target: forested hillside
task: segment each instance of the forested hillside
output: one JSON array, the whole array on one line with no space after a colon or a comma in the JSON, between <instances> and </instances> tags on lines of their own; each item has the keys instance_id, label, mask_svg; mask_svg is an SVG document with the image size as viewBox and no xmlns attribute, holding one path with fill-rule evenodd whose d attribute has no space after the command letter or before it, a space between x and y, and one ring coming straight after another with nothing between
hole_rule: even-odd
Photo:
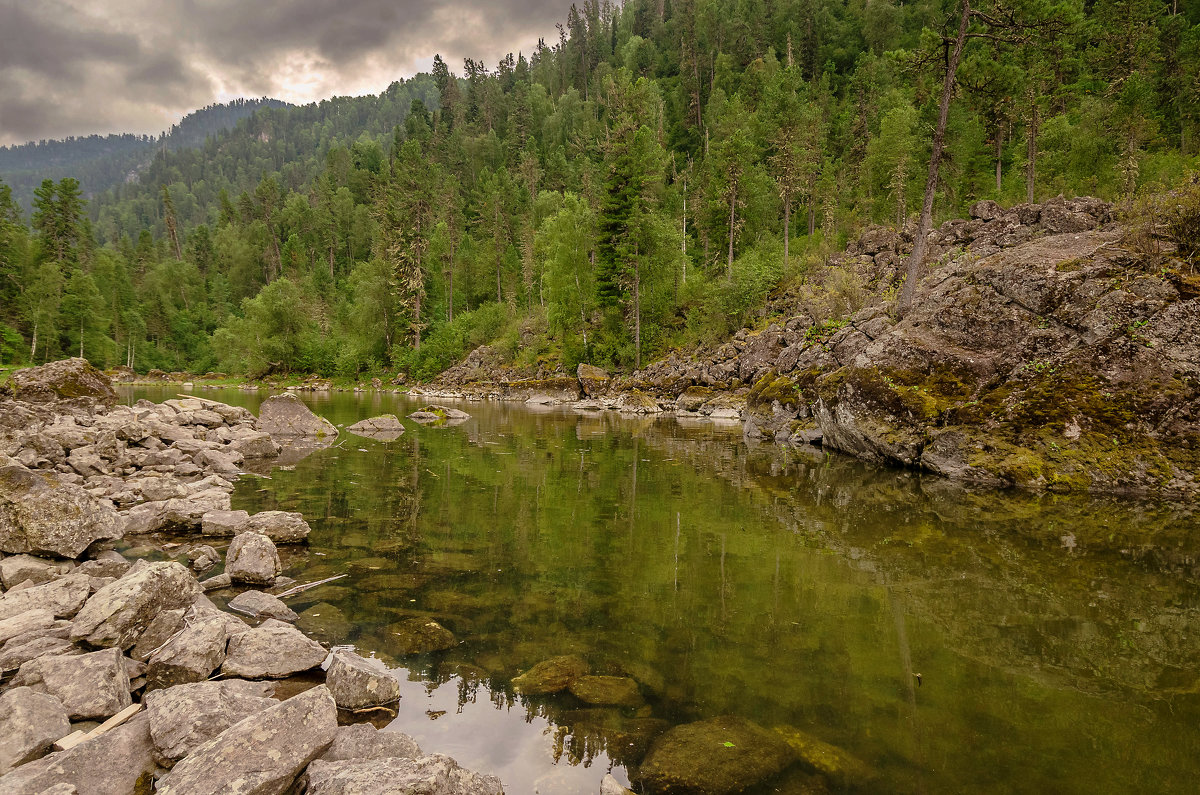
<instances>
[{"instance_id":1,"label":"forested hillside","mask_svg":"<svg viewBox=\"0 0 1200 795\"><path fill-rule=\"evenodd\" d=\"M159 136L124 134L119 135L72 137L62 140L46 140L0 148L0 175L12 189L14 199L22 209L31 210L35 189L43 179L60 179L68 176L78 180L85 195L96 195L128 180L136 180L139 171L151 161L156 148L174 150L201 145L208 136L234 127L239 120L264 107L288 107L283 101L262 98L253 100L239 99L223 104L214 104L192 112Z\"/></svg>"},{"instance_id":2,"label":"forested hillside","mask_svg":"<svg viewBox=\"0 0 1200 795\"><path fill-rule=\"evenodd\" d=\"M1009 204L1068 193L1121 201L1177 183L1196 168L1200 139L1200 3L1155 0L920 2L797 0L631 0L622 6L589 1L569 9L558 39L492 66L467 59L460 75L438 57L433 73L396 83L379 96L334 99L303 107L263 109L197 148L159 151L140 177L84 204L74 179L42 183L27 222L5 188L0 197L0 357L39 361L81 353L99 364L244 373L292 372L347 376L397 370L428 379L485 341L517 363L572 367L580 360L627 371L676 348L719 338L755 318L772 292L797 285L867 223L911 224L921 208L943 95L949 98L934 217L958 216L973 201L988 197Z\"/></svg>"}]
</instances>

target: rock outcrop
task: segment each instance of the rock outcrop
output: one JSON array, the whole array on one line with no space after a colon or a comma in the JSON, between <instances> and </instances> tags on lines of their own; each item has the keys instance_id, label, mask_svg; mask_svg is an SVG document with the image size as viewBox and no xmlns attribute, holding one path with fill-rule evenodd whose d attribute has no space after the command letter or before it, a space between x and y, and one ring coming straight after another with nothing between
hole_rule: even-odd
<instances>
[{"instance_id":1,"label":"rock outcrop","mask_svg":"<svg viewBox=\"0 0 1200 795\"><path fill-rule=\"evenodd\" d=\"M91 398L102 404L112 406L119 399L107 376L83 358L71 358L13 372L11 379L14 397L19 400L38 403L50 402L62 399Z\"/></svg>"}]
</instances>

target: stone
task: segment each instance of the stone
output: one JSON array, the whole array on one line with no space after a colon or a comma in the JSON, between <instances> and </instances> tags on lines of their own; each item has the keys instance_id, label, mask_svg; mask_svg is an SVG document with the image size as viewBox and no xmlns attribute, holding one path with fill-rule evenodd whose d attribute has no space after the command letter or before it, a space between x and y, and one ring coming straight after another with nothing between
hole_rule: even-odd
<instances>
[{"instance_id":1,"label":"stone","mask_svg":"<svg viewBox=\"0 0 1200 795\"><path fill-rule=\"evenodd\" d=\"M123 649L133 646L158 613L163 611L185 607L193 602L200 590L195 578L181 564L174 562L156 562L139 569L136 565L122 578L96 592L86 603L75 618L71 638L95 647L112 646Z\"/></svg>"},{"instance_id":2,"label":"stone","mask_svg":"<svg viewBox=\"0 0 1200 795\"><path fill-rule=\"evenodd\" d=\"M524 673L514 678L511 682L517 691L526 695L538 695L556 693L567 689L572 682L588 673L588 665L580 656L568 655L554 658L540 662Z\"/></svg>"},{"instance_id":3,"label":"stone","mask_svg":"<svg viewBox=\"0 0 1200 795\"><path fill-rule=\"evenodd\" d=\"M346 640L353 628L352 624L342 611L336 607L326 602L319 602L303 611L298 617L297 626L306 634L318 640L328 643L339 643Z\"/></svg>"},{"instance_id":4,"label":"stone","mask_svg":"<svg viewBox=\"0 0 1200 795\"><path fill-rule=\"evenodd\" d=\"M192 569L198 572L202 572L211 568L221 561L220 553L210 545L200 545L189 550L187 556Z\"/></svg>"},{"instance_id":5,"label":"stone","mask_svg":"<svg viewBox=\"0 0 1200 795\"><path fill-rule=\"evenodd\" d=\"M218 795L278 795L288 791L299 774L332 742L337 726L337 707L325 686L318 686L244 719L192 751L158 782L157 795Z\"/></svg>"},{"instance_id":6,"label":"stone","mask_svg":"<svg viewBox=\"0 0 1200 795\"><path fill-rule=\"evenodd\" d=\"M255 590L248 590L238 595L227 604L228 608L255 618L272 618L282 621L295 622L299 616L281 600L270 594Z\"/></svg>"},{"instance_id":7,"label":"stone","mask_svg":"<svg viewBox=\"0 0 1200 795\"><path fill-rule=\"evenodd\" d=\"M68 640L64 638L47 635L41 637L25 636L15 638L0 649L0 675L17 670L28 661L46 656L59 656L83 652Z\"/></svg>"},{"instance_id":8,"label":"stone","mask_svg":"<svg viewBox=\"0 0 1200 795\"><path fill-rule=\"evenodd\" d=\"M423 425L438 427L447 427L461 424L470 418L469 414L460 410L442 406L430 405L409 414L408 418Z\"/></svg>"},{"instance_id":9,"label":"stone","mask_svg":"<svg viewBox=\"0 0 1200 795\"><path fill-rule=\"evenodd\" d=\"M96 498L79 486L67 482L57 475L41 471L35 472L17 464L0 467L0 552L42 554L76 559L89 545L98 540L121 538L122 523L111 504Z\"/></svg>"},{"instance_id":10,"label":"stone","mask_svg":"<svg viewBox=\"0 0 1200 795\"><path fill-rule=\"evenodd\" d=\"M84 605L91 592L91 580L87 575L73 574L42 584L9 591L0 596L0 620L7 619L35 609L44 609L61 618L69 618L76 615Z\"/></svg>"},{"instance_id":11,"label":"stone","mask_svg":"<svg viewBox=\"0 0 1200 795\"><path fill-rule=\"evenodd\" d=\"M33 403L41 403L81 397L92 398L104 405L113 407L120 399L107 376L84 359L79 357L48 363L44 365L15 371L10 378L14 399Z\"/></svg>"},{"instance_id":12,"label":"stone","mask_svg":"<svg viewBox=\"0 0 1200 795\"><path fill-rule=\"evenodd\" d=\"M457 645L457 640L451 632L432 619L412 618L394 624L388 630L391 651L403 656L430 653L450 648Z\"/></svg>"},{"instance_id":13,"label":"stone","mask_svg":"<svg viewBox=\"0 0 1200 795\"><path fill-rule=\"evenodd\" d=\"M319 758L326 761L356 760L390 758L416 758L422 755L421 749L413 738L401 732L385 730L381 731L368 722L343 726L339 726L331 745Z\"/></svg>"},{"instance_id":14,"label":"stone","mask_svg":"<svg viewBox=\"0 0 1200 795\"><path fill-rule=\"evenodd\" d=\"M187 625L149 658L146 668L147 688L152 689L168 688L181 684L204 681L224 663L226 646L229 636L229 626L221 617L209 615Z\"/></svg>"},{"instance_id":15,"label":"stone","mask_svg":"<svg viewBox=\"0 0 1200 795\"><path fill-rule=\"evenodd\" d=\"M137 715L124 724L68 750L54 753L24 765L0 778L0 793L40 793L52 787L65 785L72 786L81 795L128 795L132 793L149 793L153 786L153 777L156 767L149 731L149 722L145 715Z\"/></svg>"},{"instance_id":16,"label":"stone","mask_svg":"<svg viewBox=\"0 0 1200 795\"><path fill-rule=\"evenodd\" d=\"M404 795L419 793L431 795L502 795L503 789L500 779L494 776L486 776L465 769L449 756L435 754L414 759L396 758L333 761L317 760L308 767L306 792L310 795L347 795L370 792L376 795Z\"/></svg>"},{"instance_id":17,"label":"stone","mask_svg":"<svg viewBox=\"0 0 1200 795\"><path fill-rule=\"evenodd\" d=\"M630 707L642 706L644 701L636 681L628 677L606 676L590 676L584 675L571 682L568 688L572 695L586 703L596 705L608 705Z\"/></svg>"},{"instance_id":18,"label":"stone","mask_svg":"<svg viewBox=\"0 0 1200 795\"><path fill-rule=\"evenodd\" d=\"M0 579L5 589L10 589L23 582L29 581L36 585L53 580L63 572L61 563L25 554L18 554L0 560Z\"/></svg>"},{"instance_id":19,"label":"stone","mask_svg":"<svg viewBox=\"0 0 1200 795\"><path fill-rule=\"evenodd\" d=\"M250 516L240 532L249 531L256 532L266 536L276 543L299 543L304 541L312 530L301 514L297 512L275 511L263 511Z\"/></svg>"},{"instance_id":20,"label":"stone","mask_svg":"<svg viewBox=\"0 0 1200 795\"><path fill-rule=\"evenodd\" d=\"M362 420L347 427L347 431L356 435L383 441L393 441L403 435L405 431L404 427L398 418L392 414L387 414Z\"/></svg>"},{"instance_id":21,"label":"stone","mask_svg":"<svg viewBox=\"0 0 1200 795\"><path fill-rule=\"evenodd\" d=\"M221 668L223 674L251 679L268 678L281 678L317 667L326 659L328 653L320 644L308 638L294 627L271 618L258 627L233 636L229 639L225 661Z\"/></svg>"},{"instance_id":22,"label":"stone","mask_svg":"<svg viewBox=\"0 0 1200 795\"><path fill-rule=\"evenodd\" d=\"M297 396L290 394L282 394L269 397L261 404L258 425L259 430L267 433L273 438L293 439L297 437L335 438L338 434L336 426L315 414Z\"/></svg>"},{"instance_id":23,"label":"stone","mask_svg":"<svg viewBox=\"0 0 1200 795\"><path fill-rule=\"evenodd\" d=\"M54 614L49 610L41 608L33 608L0 621L0 646L15 637L49 629L55 626L56 622Z\"/></svg>"},{"instance_id":24,"label":"stone","mask_svg":"<svg viewBox=\"0 0 1200 795\"><path fill-rule=\"evenodd\" d=\"M609 373L601 368L589 364L579 363L576 374L583 393L590 398L594 398L602 396L608 392L611 381Z\"/></svg>"},{"instance_id":25,"label":"stone","mask_svg":"<svg viewBox=\"0 0 1200 795\"><path fill-rule=\"evenodd\" d=\"M225 571L234 582L261 585L271 585L282 570L277 550L271 539L262 534L248 531L241 533L234 538L227 551Z\"/></svg>"},{"instance_id":26,"label":"stone","mask_svg":"<svg viewBox=\"0 0 1200 795\"><path fill-rule=\"evenodd\" d=\"M129 682L123 656L118 649L106 649L88 654L40 657L23 663L13 681L19 686L28 686L37 691L55 696L63 705L72 720L106 718L130 705Z\"/></svg>"},{"instance_id":27,"label":"stone","mask_svg":"<svg viewBox=\"0 0 1200 795\"><path fill-rule=\"evenodd\" d=\"M781 726L774 729L775 733L785 740L796 754L799 766L810 772L819 774L839 789L859 791L870 783L874 775L865 763L843 749L823 741L805 732L790 726Z\"/></svg>"},{"instance_id":28,"label":"stone","mask_svg":"<svg viewBox=\"0 0 1200 795\"><path fill-rule=\"evenodd\" d=\"M229 574L223 573L207 578L199 583L200 587L206 593L231 587L232 579Z\"/></svg>"},{"instance_id":29,"label":"stone","mask_svg":"<svg viewBox=\"0 0 1200 795\"><path fill-rule=\"evenodd\" d=\"M606 774L601 783L600 790L600 795L634 795L634 793L620 784L611 774Z\"/></svg>"},{"instance_id":30,"label":"stone","mask_svg":"<svg viewBox=\"0 0 1200 795\"><path fill-rule=\"evenodd\" d=\"M279 454L281 446L273 440L270 434L262 431L246 431L236 436L229 444L229 448L241 454L246 459L253 459L272 458Z\"/></svg>"},{"instance_id":31,"label":"stone","mask_svg":"<svg viewBox=\"0 0 1200 795\"><path fill-rule=\"evenodd\" d=\"M229 679L179 685L167 689L148 692L144 700L150 723L150 732L157 759L165 766L169 766L247 717L279 704L271 697L271 684Z\"/></svg>"},{"instance_id":32,"label":"stone","mask_svg":"<svg viewBox=\"0 0 1200 795\"><path fill-rule=\"evenodd\" d=\"M53 696L35 691L28 687L15 687L0 695L0 777L14 768L45 755L54 742L70 733L70 723L65 709L60 701Z\"/></svg>"},{"instance_id":33,"label":"stone","mask_svg":"<svg viewBox=\"0 0 1200 795\"><path fill-rule=\"evenodd\" d=\"M249 519L249 513L243 510L209 510L202 514L200 527L202 536L232 537L243 531Z\"/></svg>"},{"instance_id":34,"label":"stone","mask_svg":"<svg viewBox=\"0 0 1200 795\"><path fill-rule=\"evenodd\" d=\"M342 709L354 710L394 703L400 699L400 683L396 676L382 661L372 658L365 658L348 650L339 650L333 653L331 662L326 673L326 682L337 706Z\"/></svg>"},{"instance_id":35,"label":"stone","mask_svg":"<svg viewBox=\"0 0 1200 795\"><path fill-rule=\"evenodd\" d=\"M743 718L724 716L709 720L677 726L662 734L653 744L640 769L640 781L646 789L664 795L726 795L751 789L783 770L797 758L790 746L777 734L762 728Z\"/></svg>"}]
</instances>

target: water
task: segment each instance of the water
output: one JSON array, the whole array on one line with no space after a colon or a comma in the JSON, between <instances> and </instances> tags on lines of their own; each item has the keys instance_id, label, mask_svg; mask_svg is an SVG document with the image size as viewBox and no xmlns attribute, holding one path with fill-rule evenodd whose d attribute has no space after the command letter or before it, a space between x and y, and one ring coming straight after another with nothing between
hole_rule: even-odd
<instances>
[{"instance_id":1,"label":"water","mask_svg":"<svg viewBox=\"0 0 1200 795\"><path fill-rule=\"evenodd\" d=\"M1128 500L968 490L939 479L744 440L737 426L469 402L470 422L455 428L424 428L408 421L404 437L385 444L343 433L336 446L237 485L234 508L301 510L313 528L309 545L287 553L285 574L305 582L347 572L351 576L288 600L322 641L350 644L406 670L405 692L392 725L469 766L501 776L509 793L595 793L606 770L625 782L657 730L722 714L739 714L765 727L794 726L857 756L879 776L869 789L892 792L1193 792L1200 769L1200 532L1190 506ZM513 694L510 679L539 661L570 652L585 657L594 672L635 677L646 700L642 707L589 708L568 694L525 698ZM401 396L334 394L304 398L339 426L387 411L402 416L420 405ZM446 651L410 658L397 654L396 624L412 617L431 617L453 632L459 644ZM196 394L255 409L265 393L207 389ZM128 392L161 401L176 389ZM758 791L802 791L785 779Z\"/></svg>"}]
</instances>

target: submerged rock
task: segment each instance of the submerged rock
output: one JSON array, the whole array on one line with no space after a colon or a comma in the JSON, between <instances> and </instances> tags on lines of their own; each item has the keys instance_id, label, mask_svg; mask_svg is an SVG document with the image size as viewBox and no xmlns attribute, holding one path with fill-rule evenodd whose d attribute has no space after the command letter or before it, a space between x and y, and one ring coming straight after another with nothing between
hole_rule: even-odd
<instances>
[{"instance_id":1,"label":"submerged rock","mask_svg":"<svg viewBox=\"0 0 1200 795\"><path fill-rule=\"evenodd\" d=\"M52 695L37 692L28 687L15 687L0 695L0 777L20 765L45 755L53 743L71 731L67 713L61 702Z\"/></svg>"},{"instance_id":2,"label":"submerged rock","mask_svg":"<svg viewBox=\"0 0 1200 795\"><path fill-rule=\"evenodd\" d=\"M394 703L400 699L400 684L395 674L380 660L362 657L350 651L340 650L335 652L326 674L326 681L332 695L339 708L353 710Z\"/></svg>"},{"instance_id":3,"label":"submerged rock","mask_svg":"<svg viewBox=\"0 0 1200 795\"><path fill-rule=\"evenodd\" d=\"M325 660L327 653L323 647L290 625L271 619L256 628L232 636L229 641L225 661L220 670L226 674L250 679L269 678L281 678L317 667Z\"/></svg>"},{"instance_id":4,"label":"submerged rock","mask_svg":"<svg viewBox=\"0 0 1200 795\"><path fill-rule=\"evenodd\" d=\"M572 695L588 704L635 707L644 703L637 682L627 677L605 676L581 676L570 683L568 688Z\"/></svg>"},{"instance_id":5,"label":"submerged rock","mask_svg":"<svg viewBox=\"0 0 1200 795\"><path fill-rule=\"evenodd\" d=\"M779 773L795 760L795 753L783 738L740 717L727 716L675 727L657 738L640 769L640 778L645 788L662 795L726 795L745 791Z\"/></svg>"},{"instance_id":6,"label":"submerged rock","mask_svg":"<svg viewBox=\"0 0 1200 795\"><path fill-rule=\"evenodd\" d=\"M526 695L536 695L556 693L565 690L577 679L588 674L588 664L580 656L568 655L554 658L538 663L528 671L512 679L513 688Z\"/></svg>"},{"instance_id":7,"label":"submerged rock","mask_svg":"<svg viewBox=\"0 0 1200 795\"><path fill-rule=\"evenodd\" d=\"M500 778L480 774L460 767L456 761L444 755L435 754L415 759L397 758L334 761L316 760L309 767L307 773L309 795L347 795L370 792L379 795L407 795L411 793L428 793L432 795L504 795Z\"/></svg>"},{"instance_id":8,"label":"submerged rock","mask_svg":"<svg viewBox=\"0 0 1200 795\"><path fill-rule=\"evenodd\" d=\"M330 643L339 643L345 641L354 626L340 609L326 602L320 602L304 610L297 619L297 625L302 631L318 640Z\"/></svg>"},{"instance_id":9,"label":"submerged rock","mask_svg":"<svg viewBox=\"0 0 1200 795\"><path fill-rule=\"evenodd\" d=\"M872 772L866 764L845 750L821 740L793 727L781 726L773 730L784 739L797 755L799 764L807 770L822 775L832 784L840 788L851 788L860 787L869 782L872 777Z\"/></svg>"},{"instance_id":10,"label":"submerged rock","mask_svg":"<svg viewBox=\"0 0 1200 795\"><path fill-rule=\"evenodd\" d=\"M376 417L365 419L348 426L346 430L353 434L382 441L393 441L405 433L404 427L396 416L391 414L386 414Z\"/></svg>"},{"instance_id":11,"label":"submerged rock","mask_svg":"<svg viewBox=\"0 0 1200 795\"><path fill-rule=\"evenodd\" d=\"M18 464L0 467L0 552L44 554L75 559L95 540L121 538L122 522L111 504L96 498L79 486L66 482L53 473L29 470Z\"/></svg>"},{"instance_id":12,"label":"submerged rock","mask_svg":"<svg viewBox=\"0 0 1200 795\"><path fill-rule=\"evenodd\" d=\"M388 631L391 650L395 653L403 656L429 653L450 648L457 645L457 640L451 632L432 619L413 618L405 620L391 626Z\"/></svg>"},{"instance_id":13,"label":"submerged rock","mask_svg":"<svg viewBox=\"0 0 1200 795\"><path fill-rule=\"evenodd\" d=\"M336 426L312 412L302 400L292 394L282 394L269 397L261 404L258 425L259 430L268 433L272 438L294 439L298 437L335 438L338 434Z\"/></svg>"},{"instance_id":14,"label":"submerged rock","mask_svg":"<svg viewBox=\"0 0 1200 795\"><path fill-rule=\"evenodd\" d=\"M326 686L318 686L244 719L195 749L160 780L156 792L162 795L238 795L282 793L288 791L297 777L333 740L337 727L337 708Z\"/></svg>"}]
</instances>

